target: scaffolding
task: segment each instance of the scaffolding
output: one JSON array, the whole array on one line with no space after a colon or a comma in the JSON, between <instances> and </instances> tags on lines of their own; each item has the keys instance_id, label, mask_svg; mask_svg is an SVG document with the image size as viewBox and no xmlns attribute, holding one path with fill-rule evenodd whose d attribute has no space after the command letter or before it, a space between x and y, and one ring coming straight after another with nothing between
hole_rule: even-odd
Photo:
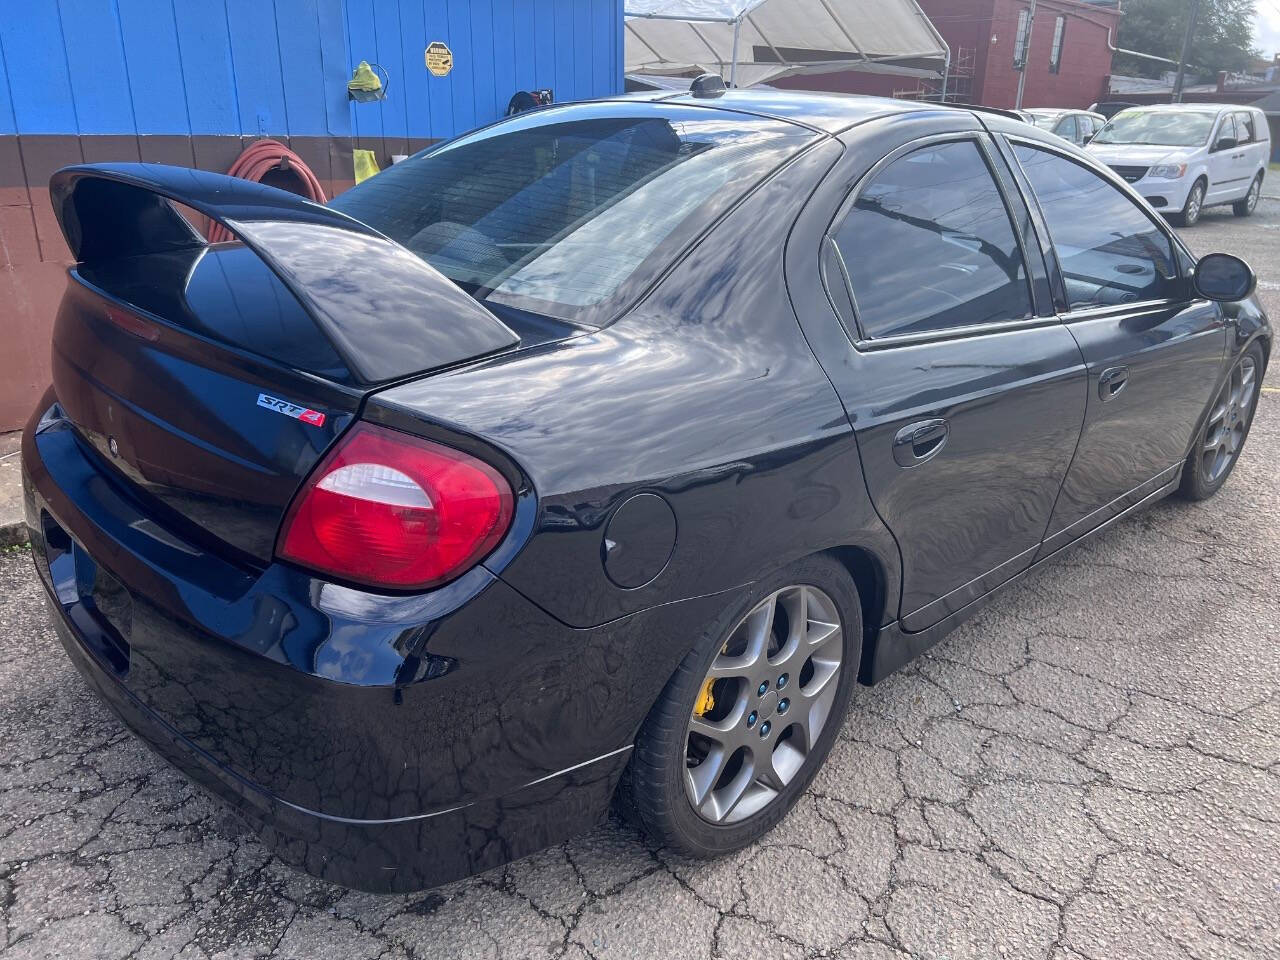
<instances>
[{"instance_id":1,"label":"scaffolding","mask_svg":"<svg viewBox=\"0 0 1280 960\"><path fill-rule=\"evenodd\" d=\"M893 90L894 98L932 102L971 103L976 69L976 50L972 48L957 48L946 77L942 79L920 79L914 87Z\"/></svg>"}]
</instances>

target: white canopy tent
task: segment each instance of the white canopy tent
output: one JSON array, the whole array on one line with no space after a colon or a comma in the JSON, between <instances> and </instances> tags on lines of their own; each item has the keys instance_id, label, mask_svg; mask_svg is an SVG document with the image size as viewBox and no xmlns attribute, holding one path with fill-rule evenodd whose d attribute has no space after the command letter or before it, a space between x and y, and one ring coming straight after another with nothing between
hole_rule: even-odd
<instances>
[{"instance_id":1,"label":"white canopy tent","mask_svg":"<svg viewBox=\"0 0 1280 960\"><path fill-rule=\"evenodd\" d=\"M929 77L945 77L950 53L944 40L914 0L625 0L626 73L671 75L699 71L718 72L730 85L749 86L783 76L854 70Z\"/></svg>"}]
</instances>

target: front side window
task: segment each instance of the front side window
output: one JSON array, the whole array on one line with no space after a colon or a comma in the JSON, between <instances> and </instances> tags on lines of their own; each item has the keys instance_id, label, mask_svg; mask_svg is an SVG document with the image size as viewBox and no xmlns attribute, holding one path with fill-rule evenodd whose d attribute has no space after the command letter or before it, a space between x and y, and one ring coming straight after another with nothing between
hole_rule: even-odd
<instances>
[{"instance_id":1,"label":"front side window","mask_svg":"<svg viewBox=\"0 0 1280 960\"><path fill-rule=\"evenodd\" d=\"M864 334L872 338L927 332L1026 318L1032 311L1025 264L1005 204L977 143L964 140L924 147L895 160L865 185L833 236L850 279L856 314Z\"/></svg>"},{"instance_id":2,"label":"front side window","mask_svg":"<svg viewBox=\"0 0 1280 960\"><path fill-rule=\"evenodd\" d=\"M1237 133L1234 121L1231 115L1226 115L1223 118L1215 140L1215 147L1223 141L1228 140L1235 141L1237 138Z\"/></svg>"},{"instance_id":3,"label":"front side window","mask_svg":"<svg viewBox=\"0 0 1280 960\"><path fill-rule=\"evenodd\" d=\"M599 107L570 107L532 113L464 136L395 165L336 198L330 205L377 229L420 257L483 302L591 324L606 322L629 295L643 288L704 228L758 182L814 139L812 132L787 122L674 105L657 115L651 105L617 106L614 115L598 116Z\"/></svg>"},{"instance_id":4,"label":"front side window","mask_svg":"<svg viewBox=\"0 0 1280 960\"><path fill-rule=\"evenodd\" d=\"M1060 264L1071 310L1175 298L1178 290L1177 272L1171 240L1131 199L1097 173L1080 164L1052 152L1019 143L1014 151L1040 204Z\"/></svg>"},{"instance_id":5,"label":"front side window","mask_svg":"<svg viewBox=\"0 0 1280 960\"><path fill-rule=\"evenodd\" d=\"M1077 118L1073 115L1068 115L1061 120L1055 131L1060 136L1074 143L1079 143L1080 139L1077 124Z\"/></svg>"},{"instance_id":6,"label":"front side window","mask_svg":"<svg viewBox=\"0 0 1280 960\"><path fill-rule=\"evenodd\" d=\"M1213 112L1190 111L1182 112L1132 109L1120 112L1098 133L1094 142L1101 144L1130 144L1172 146L1202 146L1206 144L1214 127L1216 116Z\"/></svg>"},{"instance_id":7,"label":"front side window","mask_svg":"<svg viewBox=\"0 0 1280 960\"><path fill-rule=\"evenodd\" d=\"M1050 58L1050 72L1056 74L1060 72L1064 39L1065 35L1066 15L1060 15L1056 18Z\"/></svg>"}]
</instances>

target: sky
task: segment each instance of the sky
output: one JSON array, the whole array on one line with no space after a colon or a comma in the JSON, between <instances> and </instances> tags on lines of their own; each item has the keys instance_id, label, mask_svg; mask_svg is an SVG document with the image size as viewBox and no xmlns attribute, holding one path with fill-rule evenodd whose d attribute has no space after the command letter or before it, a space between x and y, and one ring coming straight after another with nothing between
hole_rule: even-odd
<instances>
[{"instance_id":1,"label":"sky","mask_svg":"<svg viewBox=\"0 0 1280 960\"><path fill-rule=\"evenodd\" d=\"M1257 0L1256 7L1254 43L1265 57L1280 52L1280 0Z\"/></svg>"}]
</instances>

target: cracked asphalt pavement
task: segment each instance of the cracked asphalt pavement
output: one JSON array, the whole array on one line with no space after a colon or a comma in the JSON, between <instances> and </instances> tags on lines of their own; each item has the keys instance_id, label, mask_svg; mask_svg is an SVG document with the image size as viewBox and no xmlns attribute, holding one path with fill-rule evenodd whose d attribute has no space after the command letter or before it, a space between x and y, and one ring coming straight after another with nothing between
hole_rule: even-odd
<instances>
[{"instance_id":1,"label":"cracked asphalt pavement","mask_svg":"<svg viewBox=\"0 0 1280 960\"><path fill-rule=\"evenodd\" d=\"M763 842L727 860L694 863L655 848L619 820L568 844L460 883L415 895L388 897L353 892L315 881L279 863L220 806L148 752L85 688L54 638L26 552L0 553L0 916L7 958L663 958L1052 958L1280 958L1280 534L1280 389L1268 386L1242 461L1220 496L1197 506L1170 499L1102 534L1033 575L920 660L876 688L858 690L833 755L795 811ZM1188 236L1197 253L1220 249L1245 255L1257 266L1272 315L1280 318L1280 203L1266 200L1252 221L1213 211Z\"/></svg>"}]
</instances>

